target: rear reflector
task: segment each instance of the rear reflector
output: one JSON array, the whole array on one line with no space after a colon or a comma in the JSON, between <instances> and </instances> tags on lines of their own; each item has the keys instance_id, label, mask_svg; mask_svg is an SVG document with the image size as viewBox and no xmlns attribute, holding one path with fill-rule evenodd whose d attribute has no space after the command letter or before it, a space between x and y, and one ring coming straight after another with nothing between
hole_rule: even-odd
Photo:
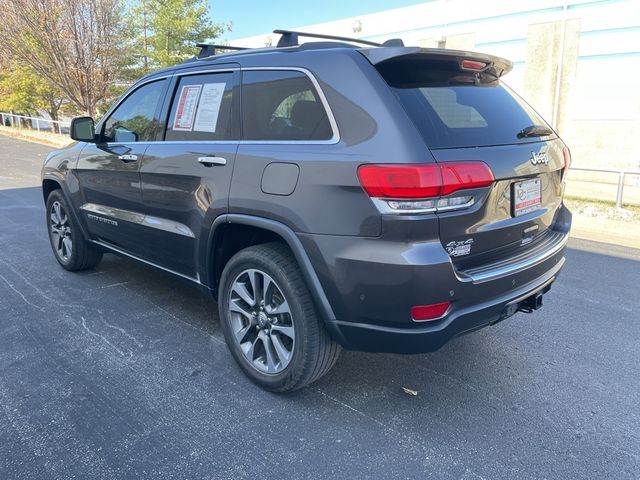
<instances>
[{"instance_id":1,"label":"rear reflector","mask_svg":"<svg viewBox=\"0 0 640 480\"><path fill-rule=\"evenodd\" d=\"M358 168L358 176L361 184L370 197L394 199L423 199L444 196L465 189L487 187L493 183L494 178L490 168L482 161L465 161L463 162L451 162L439 164L401 165L379 164L363 165Z\"/></svg>"},{"instance_id":2,"label":"rear reflector","mask_svg":"<svg viewBox=\"0 0 640 480\"><path fill-rule=\"evenodd\" d=\"M432 320L441 317L447 310L449 308L450 302L442 302L440 303L420 306L416 306L412 307L411 312L412 319L415 321L423 321Z\"/></svg>"}]
</instances>

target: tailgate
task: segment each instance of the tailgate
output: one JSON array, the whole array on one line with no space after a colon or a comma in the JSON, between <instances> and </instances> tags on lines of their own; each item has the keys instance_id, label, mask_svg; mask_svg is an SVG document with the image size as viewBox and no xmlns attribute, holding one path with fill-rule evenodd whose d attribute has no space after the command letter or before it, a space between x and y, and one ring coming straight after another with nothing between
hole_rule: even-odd
<instances>
[{"instance_id":1,"label":"tailgate","mask_svg":"<svg viewBox=\"0 0 640 480\"><path fill-rule=\"evenodd\" d=\"M367 55L403 107L438 164L445 168L448 162L484 162L490 169L495 180L491 185L473 189L470 175L462 171L452 179L464 189L443 196L438 201L439 237L457 268L468 269L518 256L528 249L533 251L550 235L562 202L564 169L569 160L566 147L549 126L529 105L503 84L500 77L512 67L506 60L486 55L452 50L396 49L372 50Z\"/></svg>"},{"instance_id":2,"label":"tailgate","mask_svg":"<svg viewBox=\"0 0 640 480\"><path fill-rule=\"evenodd\" d=\"M564 144L559 140L521 145L509 145L473 148L431 150L438 162L465 160L481 160L490 165L496 181L470 209L438 213L441 242L458 268L465 269L515 255L523 249L533 248L550 234L562 201L563 188L562 175L564 165L563 152ZM548 163L533 160L545 157Z\"/></svg>"}]
</instances>

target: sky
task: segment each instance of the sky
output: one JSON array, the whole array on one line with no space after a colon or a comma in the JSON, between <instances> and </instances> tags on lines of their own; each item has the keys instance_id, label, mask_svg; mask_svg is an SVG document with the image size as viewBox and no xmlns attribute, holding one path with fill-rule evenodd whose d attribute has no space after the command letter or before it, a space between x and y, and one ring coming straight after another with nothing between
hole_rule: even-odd
<instances>
[{"instance_id":1,"label":"sky","mask_svg":"<svg viewBox=\"0 0 640 480\"><path fill-rule=\"evenodd\" d=\"M226 22L231 21L233 25L232 31L224 34L220 39L230 40L266 33L278 28L284 29L346 18L426 2L424 0L287 0L209 0L213 19L217 22Z\"/></svg>"}]
</instances>

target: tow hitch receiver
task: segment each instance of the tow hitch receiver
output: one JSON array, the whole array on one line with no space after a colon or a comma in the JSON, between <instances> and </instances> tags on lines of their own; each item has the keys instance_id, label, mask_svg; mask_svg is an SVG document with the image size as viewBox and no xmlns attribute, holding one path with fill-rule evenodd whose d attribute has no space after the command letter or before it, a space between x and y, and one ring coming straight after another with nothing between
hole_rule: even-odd
<instances>
[{"instance_id":1,"label":"tow hitch receiver","mask_svg":"<svg viewBox=\"0 0 640 480\"><path fill-rule=\"evenodd\" d=\"M543 303L543 292L537 292L521 302L518 307L518 311L526 313L530 313L542 307Z\"/></svg>"}]
</instances>

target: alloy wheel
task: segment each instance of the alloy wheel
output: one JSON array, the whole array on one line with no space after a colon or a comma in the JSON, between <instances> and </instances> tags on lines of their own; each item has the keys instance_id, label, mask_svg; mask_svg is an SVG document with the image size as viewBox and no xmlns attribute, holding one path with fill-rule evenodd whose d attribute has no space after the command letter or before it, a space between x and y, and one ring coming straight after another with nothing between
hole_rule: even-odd
<instances>
[{"instance_id":1,"label":"alloy wheel","mask_svg":"<svg viewBox=\"0 0 640 480\"><path fill-rule=\"evenodd\" d=\"M51 240L57 255L65 262L69 260L72 254L73 248L71 229L68 216L63 206L59 201L55 201L52 205L50 213L50 224Z\"/></svg>"},{"instance_id":2,"label":"alloy wheel","mask_svg":"<svg viewBox=\"0 0 640 480\"><path fill-rule=\"evenodd\" d=\"M230 290L228 302L228 316L233 336L245 358L253 368L264 374L274 375L283 371L292 359L295 343L295 334L293 318L289 305L281 289L271 276L257 269L247 269L240 273L233 282Z\"/></svg>"}]
</instances>

